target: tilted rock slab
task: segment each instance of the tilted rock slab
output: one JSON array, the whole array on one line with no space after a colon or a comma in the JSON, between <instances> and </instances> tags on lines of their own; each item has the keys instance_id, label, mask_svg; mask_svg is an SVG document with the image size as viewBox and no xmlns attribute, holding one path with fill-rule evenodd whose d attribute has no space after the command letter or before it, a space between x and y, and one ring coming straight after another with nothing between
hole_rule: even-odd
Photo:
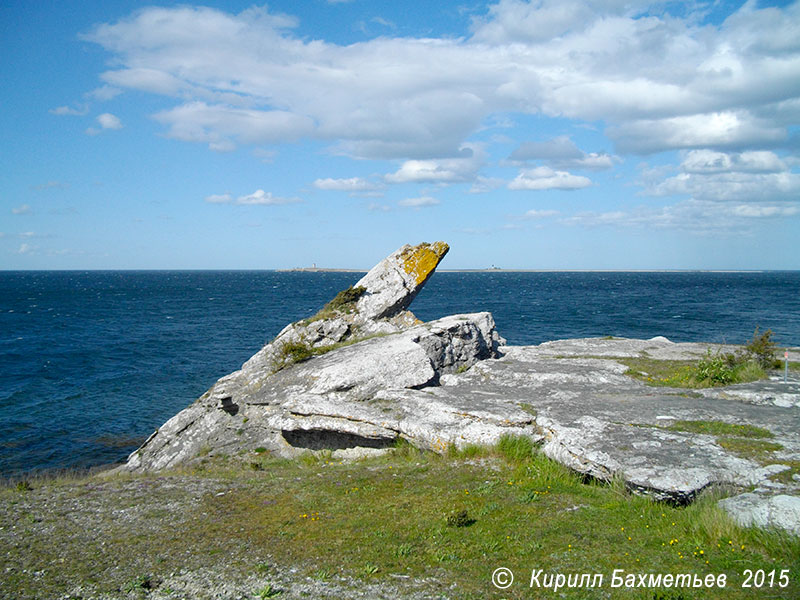
<instances>
[{"instance_id":1,"label":"tilted rock slab","mask_svg":"<svg viewBox=\"0 0 800 600\"><path fill-rule=\"evenodd\" d=\"M427 389L438 386L441 377L497 355L497 348L501 342L490 313L451 316L397 333L372 338L290 366L268 376L243 370L219 380L206 394L171 419L128 459L125 470L157 470L177 465L211 452L234 452L244 449L262 448L289 457L310 449L386 448L401 437L420 447L444 450L453 438L492 444L510 427L521 433L535 434L531 416L514 406L486 410L482 404L454 407L430 394Z\"/></svg>"}]
</instances>

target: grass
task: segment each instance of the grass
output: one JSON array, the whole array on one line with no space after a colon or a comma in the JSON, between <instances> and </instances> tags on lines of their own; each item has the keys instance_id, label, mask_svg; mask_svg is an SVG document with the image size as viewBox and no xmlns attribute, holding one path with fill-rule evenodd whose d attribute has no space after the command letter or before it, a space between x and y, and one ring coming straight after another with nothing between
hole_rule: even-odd
<instances>
[{"instance_id":1,"label":"grass","mask_svg":"<svg viewBox=\"0 0 800 600\"><path fill-rule=\"evenodd\" d=\"M789 466L789 469L773 475L769 478L780 483L793 483L794 481L793 476L800 474L800 460L781 460L780 463Z\"/></svg>"},{"instance_id":2,"label":"grass","mask_svg":"<svg viewBox=\"0 0 800 600\"><path fill-rule=\"evenodd\" d=\"M714 352L709 348L706 355L697 361L654 360L646 356L638 358L618 358L619 362L629 367L626 374L652 386L665 387L702 388L750 382L767 378L769 370L780 368L782 363L777 357L777 346L772 340L773 331L767 330L761 335L757 326L753 336L749 342L733 353Z\"/></svg>"},{"instance_id":3,"label":"grass","mask_svg":"<svg viewBox=\"0 0 800 600\"><path fill-rule=\"evenodd\" d=\"M773 434L767 429L751 425L741 425L712 420L700 421L686 421L680 420L665 429L718 436L716 440L719 445L730 452L743 458L747 458L763 464L774 464L775 460L771 453L783 449L781 444L768 441L764 438L774 438Z\"/></svg>"},{"instance_id":4,"label":"grass","mask_svg":"<svg viewBox=\"0 0 800 600\"><path fill-rule=\"evenodd\" d=\"M304 342L286 342L281 345L273 362L273 372L277 372L290 365L308 360L316 356L320 356L337 349L349 346L369 339L391 335L387 333L377 333L364 336L354 337L335 343L323 346L313 347Z\"/></svg>"},{"instance_id":5,"label":"grass","mask_svg":"<svg viewBox=\"0 0 800 600\"><path fill-rule=\"evenodd\" d=\"M317 313L311 317L303 321L305 325L320 320L334 318L342 314L349 314L353 312L360 297L366 292L366 288L362 286L354 287L351 286L341 291L331 300Z\"/></svg>"},{"instance_id":6,"label":"grass","mask_svg":"<svg viewBox=\"0 0 800 600\"><path fill-rule=\"evenodd\" d=\"M676 360L662 360L643 357L637 358L615 358L614 360L627 366L626 375L642 381L651 386L657 387L704 388L756 381L768 377L767 372L754 360L738 362L732 360L733 366L729 365L727 356L710 354L698 361Z\"/></svg>"},{"instance_id":7,"label":"grass","mask_svg":"<svg viewBox=\"0 0 800 600\"><path fill-rule=\"evenodd\" d=\"M120 590L172 585L172 573L213 569L230 582L253 581L247 597L289 596L287 580L279 575L295 568L291 581L348 581L357 590L366 582L400 586L405 582L423 582L430 597L519 599L534 597L527 585L533 567L548 572L606 574L602 597L652 599L659 590L643 592L612 590L609 584L613 569L646 573L727 573L729 584L725 590L690 589L685 598L785 598L800 591L800 540L773 532L739 528L716 506L717 496L706 494L689 507L679 508L628 495L618 480L611 484L585 483L576 474L543 456L527 439L506 437L496 447L468 452L469 457L430 454L401 443L391 456L350 463L274 459L258 455L265 468L254 472L237 459L209 458L202 469L151 476L39 483L34 490L22 492L10 486L0 490L0 569L4 574L0 595L15 589L17 598L62 597L80 585L90 595L126 597ZM791 589L741 589L743 569L790 569ZM519 581L502 593L490 584L491 571L501 566L511 569ZM563 590L566 598L594 598L584 590ZM40 520L19 519L28 513Z\"/></svg>"},{"instance_id":8,"label":"grass","mask_svg":"<svg viewBox=\"0 0 800 600\"><path fill-rule=\"evenodd\" d=\"M775 436L767 429L747 424L748 425L731 424L724 422L713 420L694 421L690 420L679 420L666 428L675 431L680 431L713 435L722 435L735 436L745 438L771 438Z\"/></svg>"},{"instance_id":9,"label":"grass","mask_svg":"<svg viewBox=\"0 0 800 600\"><path fill-rule=\"evenodd\" d=\"M778 443L752 439L728 437L721 437L717 439L717 443L724 448L733 453L744 458L749 458L763 464L768 464L775 463L775 460L770 453L783 449L782 445Z\"/></svg>"}]
</instances>

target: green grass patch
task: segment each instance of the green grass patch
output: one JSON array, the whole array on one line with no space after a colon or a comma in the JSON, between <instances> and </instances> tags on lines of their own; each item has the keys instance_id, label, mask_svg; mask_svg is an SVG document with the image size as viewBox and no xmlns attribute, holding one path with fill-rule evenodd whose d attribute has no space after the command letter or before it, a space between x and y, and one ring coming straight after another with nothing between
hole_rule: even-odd
<instances>
[{"instance_id":1,"label":"green grass patch","mask_svg":"<svg viewBox=\"0 0 800 600\"><path fill-rule=\"evenodd\" d=\"M686 589L684 598L789 598L800 589L800 539L772 532L740 528L716 506L717 495L705 495L688 507L678 508L627 494L621 484L583 483L579 476L549 459L521 438L507 437L495 448L484 449L481 461L421 452L402 442L386 457L343 464L262 457L264 469L255 472L235 459L210 458L200 471L193 469L149 476L43 483L22 494L11 487L0 489L0 538L3 593L13 589L15 598L65 597L79 593L85 597L125 598L129 594L163 593L173 572L219 572L228 586L249 580L253 587L236 593L243 597L289 597L287 580L350 582L353 597L367 582L400 587L396 597L407 597L421 585L428 596L465 600L544 597L653 599L672 590L611 590L610 577L614 568L637 573L726 573L729 582L726 590ZM528 588L532 567L548 573L604 573L603 590L561 589L557 595ZM744 569L790 569L791 588L741 588ZM517 576L514 585L502 592L491 586L491 572L503 565Z\"/></svg>"},{"instance_id":2,"label":"green grass patch","mask_svg":"<svg viewBox=\"0 0 800 600\"><path fill-rule=\"evenodd\" d=\"M654 360L646 356L635 358L619 358L615 360L629 367L626 374L651 386L668 387L704 388L756 381L768 377L768 370L780 368L782 362L776 357L777 347L771 339L772 331L768 330L761 335L757 326L751 340L734 353L713 352L709 347L706 355L697 361Z\"/></svg>"},{"instance_id":3,"label":"green grass patch","mask_svg":"<svg viewBox=\"0 0 800 600\"><path fill-rule=\"evenodd\" d=\"M781 444L768 441L764 438L774 438L773 434L767 429L751 425L740 425L711 420L707 421L695 421L681 420L674 423L665 429L676 431L705 434L717 436L716 442L730 452L740 457L750 459L763 464L770 464L776 462L770 453L783 449Z\"/></svg>"},{"instance_id":4,"label":"green grass patch","mask_svg":"<svg viewBox=\"0 0 800 600\"><path fill-rule=\"evenodd\" d=\"M730 424L725 422L712 420L701 421L683 420L679 420L666 428L670 430L713 435L720 435L735 436L745 438L771 438L775 436L767 429L747 424L748 425Z\"/></svg>"},{"instance_id":5,"label":"green grass patch","mask_svg":"<svg viewBox=\"0 0 800 600\"><path fill-rule=\"evenodd\" d=\"M652 386L661 387L699 387L693 380L693 374L696 361L674 360L659 360L642 357L637 358L614 358L614 360L628 367L626 375L642 381Z\"/></svg>"},{"instance_id":6,"label":"green grass patch","mask_svg":"<svg viewBox=\"0 0 800 600\"><path fill-rule=\"evenodd\" d=\"M710 353L698 361L672 360L660 360L643 357L637 358L615 358L615 360L629 367L626 375L642 381L648 385L658 387L705 388L755 381L766 378L768 373L754 360L738 362L734 354L723 355Z\"/></svg>"},{"instance_id":7,"label":"green grass patch","mask_svg":"<svg viewBox=\"0 0 800 600\"><path fill-rule=\"evenodd\" d=\"M717 439L717 443L727 450L741 457L751 459L763 464L768 464L776 462L770 453L783 449L782 445L778 443L761 440L735 437L721 437Z\"/></svg>"},{"instance_id":8,"label":"green grass patch","mask_svg":"<svg viewBox=\"0 0 800 600\"><path fill-rule=\"evenodd\" d=\"M782 471L769 477L774 481L787 484L795 482L794 475L800 474L800 460L781 460L780 463L789 466L789 469Z\"/></svg>"}]
</instances>

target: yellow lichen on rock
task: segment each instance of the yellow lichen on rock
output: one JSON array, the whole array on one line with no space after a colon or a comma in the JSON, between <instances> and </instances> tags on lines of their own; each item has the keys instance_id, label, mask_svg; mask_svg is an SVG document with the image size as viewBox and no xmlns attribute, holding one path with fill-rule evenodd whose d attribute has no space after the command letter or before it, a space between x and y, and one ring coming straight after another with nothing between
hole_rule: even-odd
<instances>
[{"instance_id":1,"label":"yellow lichen on rock","mask_svg":"<svg viewBox=\"0 0 800 600\"><path fill-rule=\"evenodd\" d=\"M432 244L426 243L420 244L407 250L399 257L404 270L415 278L415 282L418 286L425 281L435 269L439 263L449 250L448 244L442 241L438 241Z\"/></svg>"}]
</instances>

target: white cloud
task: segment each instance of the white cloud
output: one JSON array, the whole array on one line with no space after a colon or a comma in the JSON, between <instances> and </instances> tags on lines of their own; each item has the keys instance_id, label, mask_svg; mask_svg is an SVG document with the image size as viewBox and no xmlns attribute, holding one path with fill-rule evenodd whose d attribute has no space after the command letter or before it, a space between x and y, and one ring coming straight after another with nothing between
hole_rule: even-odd
<instances>
[{"instance_id":1,"label":"white cloud","mask_svg":"<svg viewBox=\"0 0 800 600\"><path fill-rule=\"evenodd\" d=\"M37 246L34 246L27 243L22 243L16 253L20 255L32 254L35 253L38 248Z\"/></svg>"},{"instance_id":2,"label":"white cloud","mask_svg":"<svg viewBox=\"0 0 800 600\"><path fill-rule=\"evenodd\" d=\"M586 153L579 149L568 136L561 136L542 142L524 142L517 147L508 158L515 162L523 162L533 160L541 160L546 162L554 168L565 170L575 168L579 169L600 170L612 168L616 163L621 162L621 158L604 153Z\"/></svg>"},{"instance_id":3,"label":"white cloud","mask_svg":"<svg viewBox=\"0 0 800 600\"><path fill-rule=\"evenodd\" d=\"M469 181L475 179L477 172L485 163L486 155L482 147L478 145L470 145L460 148L461 157L424 160L409 160L403 163L398 171L384 176L384 180L390 184L415 183L438 183L445 184Z\"/></svg>"},{"instance_id":4,"label":"white cloud","mask_svg":"<svg viewBox=\"0 0 800 600\"><path fill-rule=\"evenodd\" d=\"M618 152L649 153L672 149L759 149L788 143L788 127L797 124L800 53L796 43L800 4L760 8L750 1L720 25L704 21L683 5L621 0L500 0L473 24L473 36L420 39L381 37L345 46L293 35L297 20L256 7L237 14L197 7L145 8L115 23L100 25L82 37L105 47L115 68L101 75L105 83L119 89L135 89L171 98L174 105L156 116L172 137L191 142L241 144L278 143L307 137L331 143L339 151L359 158L398 158L422 161L454 156L465 140L493 117L517 112L605 123ZM396 177L445 177L440 170L411 165ZM587 162L582 168L607 168L610 158L599 155L570 158Z\"/></svg>"},{"instance_id":5,"label":"white cloud","mask_svg":"<svg viewBox=\"0 0 800 600\"><path fill-rule=\"evenodd\" d=\"M780 216L783 217L800 214L800 208L796 205L774 206L744 205L737 205L732 208L732 214L739 216L751 218L764 218Z\"/></svg>"},{"instance_id":6,"label":"white cloud","mask_svg":"<svg viewBox=\"0 0 800 600\"><path fill-rule=\"evenodd\" d=\"M89 113L89 108L87 104L83 104L76 108L68 106L60 106L56 108L47 111L52 114L62 116L66 115L71 116L83 116Z\"/></svg>"},{"instance_id":7,"label":"white cloud","mask_svg":"<svg viewBox=\"0 0 800 600\"><path fill-rule=\"evenodd\" d=\"M311 132L313 124L310 119L286 111L245 109L218 105L210 105L199 101L182 105L176 108L156 114L153 118L169 126L168 136L182 141L199 142L207 142L212 148L230 150L236 141L242 143L254 143L292 141Z\"/></svg>"},{"instance_id":8,"label":"white cloud","mask_svg":"<svg viewBox=\"0 0 800 600\"><path fill-rule=\"evenodd\" d=\"M17 207L12 207L11 213L15 215L23 215L31 213L32 209L28 204L23 204Z\"/></svg>"},{"instance_id":9,"label":"white cloud","mask_svg":"<svg viewBox=\"0 0 800 600\"><path fill-rule=\"evenodd\" d=\"M662 180L654 180L647 183L646 193L654 196L687 195L700 200L753 202L794 200L800 193L800 174L791 171L785 161L770 151L753 151L738 153L725 153L708 150L698 150L685 153L678 174Z\"/></svg>"},{"instance_id":10,"label":"white cloud","mask_svg":"<svg viewBox=\"0 0 800 600\"><path fill-rule=\"evenodd\" d=\"M405 199L398 202L398 205L404 207L409 207L418 208L432 206L440 204L439 200L429 196L421 196L423 197L409 198Z\"/></svg>"},{"instance_id":11,"label":"white cloud","mask_svg":"<svg viewBox=\"0 0 800 600\"><path fill-rule=\"evenodd\" d=\"M342 191L354 193L374 191L381 186L366 179L358 177L352 178L344 178L338 179L330 178L318 179L314 181L313 186L318 189L329 191Z\"/></svg>"},{"instance_id":12,"label":"white cloud","mask_svg":"<svg viewBox=\"0 0 800 600\"><path fill-rule=\"evenodd\" d=\"M703 147L729 148L733 149L755 145L775 145L784 141L789 137L785 127L775 125L755 117L747 110L740 110L697 114L657 119L632 120L628 122L610 127L607 132L621 151L643 154L653 153L671 149L685 149Z\"/></svg>"},{"instance_id":13,"label":"white cloud","mask_svg":"<svg viewBox=\"0 0 800 600\"><path fill-rule=\"evenodd\" d=\"M689 151L685 156L680 168L686 173L703 174L721 173L733 171L738 172L763 173L779 172L788 170L787 164L774 153L769 151L753 151L730 154L705 149Z\"/></svg>"},{"instance_id":14,"label":"white cloud","mask_svg":"<svg viewBox=\"0 0 800 600\"><path fill-rule=\"evenodd\" d=\"M97 117L97 121L103 129L107 129L116 130L121 129L123 126L119 118L111 113L103 113Z\"/></svg>"},{"instance_id":15,"label":"white cloud","mask_svg":"<svg viewBox=\"0 0 800 600\"><path fill-rule=\"evenodd\" d=\"M265 192L260 188L253 193L248 195L238 197L234 203L238 205L276 205L294 203L302 201L298 198L290 198L278 197L269 192Z\"/></svg>"},{"instance_id":16,"label":"white cloud","mask_svg":"<svg viewBox=\"0 0 800 600\"><path fill-rule=\"evenodd\" d=\"M96 120L100 126L100 130L94 127L90 127L86 129L85 133L92 136L97 135L104 130L120 130L123 126L121 120L116 116L110 113L103 113L96 117Z\"/></svg>"},{"instance_id":17,"label":"white cloud","mask_svg":"<svg viewBox=\"0 0 800 600\"><path fill-rule=\"evenodd\" d=\"M564 171L557 171L545 166L528 169L523 169L516 178L509 183L508 188L514 190L545 190L549 189L572 190L584 188L591 185L591 181L588 177L574 175Z\"/></svg>"},{"instance_id":18,"label":"white cloud","mask_svg":"<svg viewBox=\"0 0 800 600\"><path fill-rule=\"evenodd\" d=\"M301 202L301 199L292 197L287 198L275 196L272 193L259 189L251 194L241 196L234 198L230 193L210 195L205 197L206 202L214 204L255 205L278 205L296 203Z\"/></svg>"}]
</instances>

